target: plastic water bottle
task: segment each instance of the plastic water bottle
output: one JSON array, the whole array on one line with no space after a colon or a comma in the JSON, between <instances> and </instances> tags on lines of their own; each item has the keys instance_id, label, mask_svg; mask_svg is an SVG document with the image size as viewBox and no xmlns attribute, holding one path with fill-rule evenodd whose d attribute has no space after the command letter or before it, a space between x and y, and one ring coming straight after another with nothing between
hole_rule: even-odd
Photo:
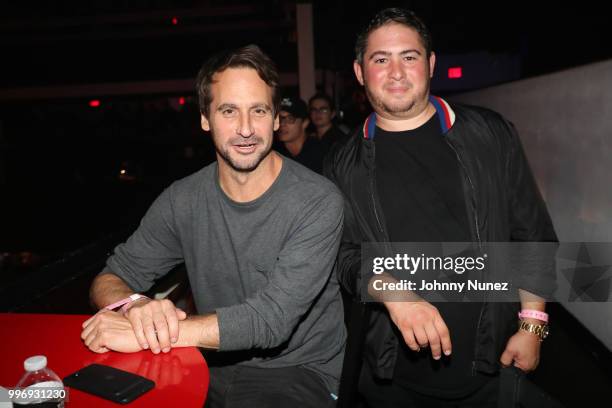
<instances>
[{"instance_id":1,"label":"plastic water bottle","mask_svg":"<svg viewBox=\"0 0 612 408\"><path fill-rule=\"evenodd\" d=\"M0 408L13 408L13 405L10 396L9 391L5 388L1 386L0 387Z\"/></svg>"},{"instance_id":2,"label":"plastic water bottle","mask_svg":"<svg viewBox=\"0 0 612 408\"><path fill-rule=\"evenodd\" d=\"M24 362L25 372L16 386L14 392L12 399L15 407L43 408L63 408L66 394L61 380L56 373L47 367L47 360L46 356L40 355L27 358Z\"/></svg>"}]
</instances>

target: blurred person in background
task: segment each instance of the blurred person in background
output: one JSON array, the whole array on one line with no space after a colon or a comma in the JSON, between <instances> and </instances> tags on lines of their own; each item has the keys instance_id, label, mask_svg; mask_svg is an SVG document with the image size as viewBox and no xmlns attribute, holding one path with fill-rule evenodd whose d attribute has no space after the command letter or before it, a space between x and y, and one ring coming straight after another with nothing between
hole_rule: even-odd
<instances>
[{"instance_id":1,"label":"blurred person in background","mask_svg":"<svg viewBox=\"0 0 612 408\"><path fill-rule=\"evenodd\" d=\"M318 139L308 136L307 130L309 123L307 105L300 97L283 97L281 101L279 117L280 125L277 135L277 141L276 150L281 154L293 160L318 173L322 172L322 164L325 153L322 144Z\"/></svg>"},{"instance_id":2,"label":"blurred person in background","mask_svg":"<svg viewBox=\"0 0 612 408\"><path fill-rule=\"evenodd\" d=\"M336 113L332 99L326 93L318 93L311 97L308 104L310 121L315 130L314 135L323 145L325 152L329 150L334 143L343 139L347 136L334 122L336 118Z\"/></svg>"}]
</instances>

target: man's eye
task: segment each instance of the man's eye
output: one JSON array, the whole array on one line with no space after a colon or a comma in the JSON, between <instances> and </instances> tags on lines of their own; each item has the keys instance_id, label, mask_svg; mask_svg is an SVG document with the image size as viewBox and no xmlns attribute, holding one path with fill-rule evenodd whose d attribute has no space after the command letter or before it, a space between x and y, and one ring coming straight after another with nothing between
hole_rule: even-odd
<instances>
[{"instance_id":1,"label":"man's eye","mask_svg":"<svg viewBox=\"0 0 612 408\"><path fill-rule=\"evenodd\" d=\"M380 58L375 60L375 63L380 64L385 63L387 62L387 58Z\"/></svg>"},{"instance_id":2,"label":"man's eye","mask_svg":"<svg viewBox=\"0 0 612 408\"><path fill-rule=\"evenodd\" d=\"M405 55L404 60L408 61L412 61L416 60L416 57L412 56L406 56Z\"/></svg>"},{"instance_id":3,"label":"man's eye","mask_svg":"<svg viewBox=\"0 0 612 408\"><path fill-rule=\"evenodd\" d=\"M267 114L267 110L263 108L258 108L254 110L255 115L260 116L265 116Z\"/></svg>"},{"instance_id":4,"label":"man's eye","mask_svg":"<svg viewBox=\"0 0 612 408\"><path fill-rule=\"evenodd\" d=\"M223 116L232 116L235 112L235 110L233 109L223 109L221 112Z\"/></svg>"}]
</instances>

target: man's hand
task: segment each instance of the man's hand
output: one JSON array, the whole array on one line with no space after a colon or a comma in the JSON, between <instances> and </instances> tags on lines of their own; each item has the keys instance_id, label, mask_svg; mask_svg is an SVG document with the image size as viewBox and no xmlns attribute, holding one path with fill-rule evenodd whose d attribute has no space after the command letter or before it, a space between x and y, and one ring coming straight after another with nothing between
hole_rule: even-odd
<instances>
[{"instance_id":1,"label":"man's hand","mask_svg":"<svg viewBox=\"0 0 612 408\"><path fill-rule=\"evenodd\" d=\"M137 340L131 324L125 317L116 312L110 311L101 311L83 323L81 337L88 348L97 353L104 353L111 350L128 353L135 352L142 350Z\"/></svg>"},{"instance_id":2,"label":"man's hand","mask_svg":"<svg viewBox=\"0 0 612 408\"><path fill-rule=\"evenodd\" d=\"M434 359L439 360L443 351L445 355L450 355L452 351L452 347L449 331L437 308L431 304L425 301L419 301L415 302L384 302L392 320L401 332L405 342L411 350L418 351L422 348L429 346Z\"/></svg>"},{"instance_id":3,"label":"man's hand","mask_svg":"<svg viewBox=\"0 0 612 408\"><path fill-rule=\"evenodd\" d=\"M516 334L511 337L508 342L504 351L501 356L500 361L503 366L509 366L512 364L525 372L529 372L535 370L539 363L541 342L537 335L527 332L523 330L519 330Z\"/></svg>"},{"instance_id":4,"label":"man's hand","mask_svg":"<svg viewBox=\"0 0 612 408\"><path fill-rule=\"evenodd\" d=\"M184 320L187 316L185 312L175 306L171 301L166 299L158 300L152 300L147 298L143 298L133 302L125 315L131 324L137 340L141 348L146 349L150 348L152 352L156 354L162 351L165 353L170 351L172 344L176 343L179 337L179 320Z\"/></svg>"}]
</instances>

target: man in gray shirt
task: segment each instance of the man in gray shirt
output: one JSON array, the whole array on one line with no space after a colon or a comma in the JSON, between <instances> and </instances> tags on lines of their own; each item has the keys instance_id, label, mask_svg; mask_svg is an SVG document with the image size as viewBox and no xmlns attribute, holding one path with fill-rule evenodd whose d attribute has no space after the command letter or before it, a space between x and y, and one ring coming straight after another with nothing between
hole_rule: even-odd
<instances>
[{"instance_id":1,"label":"man in gray shirt","mask_svg":"<svg viewBox=\"0 0 612 408\"><path fill-rule=\"evenodd\" d=\"M85 323L82 337L89 348L97 353L112 350L129 352L150 348L153 353L168 352L172 347L195 346L219 350L222 364L212 368L207 407L253 406L262 407L293 404L316 407L331 405L338 386L345 341L339 285L332 272L343 225L342 196L331 182L271 150L273 131L278 129L278 75L272 62L254 45L216 55L206 62L199 73L197 82L203 130L210 131L216 148L217 162L171 185L155 201L132 236L116 248L102 273L94 280L91 290L92 302L101 309L122 307L118 312L107 310L97 314ZM199 315L188 317L168 300L152 300L137 294L149 289L157 279L184 261Z\"/></svg>"}]
</instances>

